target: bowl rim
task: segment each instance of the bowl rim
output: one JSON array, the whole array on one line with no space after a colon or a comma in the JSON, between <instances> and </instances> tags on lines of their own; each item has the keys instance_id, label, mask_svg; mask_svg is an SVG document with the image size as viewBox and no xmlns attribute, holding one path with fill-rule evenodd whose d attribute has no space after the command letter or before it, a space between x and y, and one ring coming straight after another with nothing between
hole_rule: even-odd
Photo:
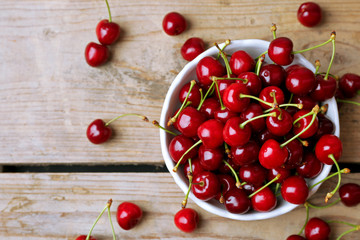
<instances>
[{"instance_id":1,"label":"bowl rim","mask_svg":"<svg viewBox=\"0 0 360 240\"><path fill-rule=\"evenodd\" d=\"M238 220L250 221L255 220L267 219L279 216L295 209L299 205L288 203L280 197L274 210L267 212L260 212L252 211L245 214L236 214L228 212L219 202L213 199L209 201L203 201L197 198L190 192L189 196L198 206L211 213L227 218ZM177 88L182 86L185 82L189 82L193 79L188 79L188 81L183 80L185 75L192 71L200 60L206 56L214 56L219 52L215 45L198 56L193 60L185 65L183 69L179 73L171 84L165 98L161 113L160 122L160 126L166 126L169 113L169 107L174 92ZM174 165L175 165L168 151L168 145L170 137L166 132L160 129L160 136L161 150L167 168L176 183L185 194L188 189L188 183L181 179L179 173L183 171L172 172ZM246 50L249 46L261 48L257 56L266 51L270 42L268 41L257 39L246 39L242 40L233 40L227 47L227 52L233 53L238 50ZM334 97L322 103L329 105L328 112L325 114L333 121L335 129L335 135L339 137L339 130L340 126L337 105ZM292 64L300 63L315 73L315 69L312 63L311 63L300 54L296 54ZM331 169L331 165L324 165L321 173L315 179L307 179L308 185L310 183L314 183L326 177L329 173ZM310 190L309 189L309 198L318 190L321 184L319 184ZM226 43L223 43L218 45L221 47ZM230 49L234 49L235 51L228 51ZM265 59L269 59L267 55Z\"/></svg>"}]
</instances>

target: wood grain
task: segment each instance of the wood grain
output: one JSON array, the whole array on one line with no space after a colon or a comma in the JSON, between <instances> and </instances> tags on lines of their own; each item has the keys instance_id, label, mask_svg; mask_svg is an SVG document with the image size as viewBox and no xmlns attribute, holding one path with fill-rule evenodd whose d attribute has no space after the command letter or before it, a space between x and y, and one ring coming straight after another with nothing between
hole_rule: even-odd
<instances>
[{"instance_id":1,"label":"wood grain","mask_svg":"<svg viewBox=\"0 0 360 240\"><path fill-rule=\"evenodd\" d=\"M111 173L105 174L99 173L45 174L0 174L0 238L5 239L16 240L23 239L74 239L77 235L87 233L94 220L110 198L114 201L112 208L112 216L114 220L117 205L124 201L131 201L139 205L144 210L144 217L137 227L129 231L124 231L118 227L115 220L115 229L119 239L236 239L256 240L284 239L289 235L297 233L301 228L305 218L305 207L300 207L289 213L273 219L247 222L225 219L206 212L198 207L190 200L187 206L197 210L200 215L200 226L193 234L186 234L179 231L173 223L173 216L179 209L184 195L168 173ZM330 208L319 210L310 210L310 217L319 216L327 220L344 220L358 225L360 218L359 212L360 206L349 208L340 203ZM103 216L96 227L93 234L101 240L111 239L111 230L107 217ZM323 185L310 201L314 204L321 204L326 193L336 185L335 180L330 180ZM350 227L339 224L331 224L332 229L331 240ZM360 174L350 174L344 176L343 182L360 182ZM360 232L347 235L344 240L359 239Z\"/></svg>"},{"instance_id":2,"label":"wood grain","mask_svg":"<svg viewBox=\"0 0 360 240\"><path fill-rule=\"evenodd\" d=\"M120 24L123 30L123 36L120 41L111 47L112 59L108 64L98 68L91 68L86 64L83 56L86 43L96 41L95 26L100 19L108 17L104 1L39 1L21 0L13 2L0 0L1 43L0 54L1 63L0 94L0 164L105 163L159 163L163 162L160 150L158 130L147 124L132 118L122 119L112 125L116 134L109 143L99 146L91 145L85 137L86 126L97 117L108 121L119 114L131 112L143 113L151 119L159 119L163 100L171 82L186 63L179 54L179 48L187 38L195 36L203 38L209 46L215 41L220 42L226 39L242 39L255 38L271 40L270 26L273 22L278 24L278 36L288 36L294 40L294 49L301 49L325 41L332 30L337 30L337 53L332 72L340 75L348 71L358 73L359 58L360 18L358 11L360 5L359 1L318 1L324 12L324 21L320 26L309 29L299 24L296 18L296 11L301 1L237 1L233 0L167 1L147 1L143 0L125 1L110 1L114 21ZM343 162L359 162L360 148L360 136L357 132L360 109L345 105L341 112L341 133L344 144ZM171 11L181 12L189 22L189 30L176 37L167 36L161 29L162 16ZM325 71L330 55L330 46L303 54L312 61L320 59Z\"/></svg>"}]
</instances>

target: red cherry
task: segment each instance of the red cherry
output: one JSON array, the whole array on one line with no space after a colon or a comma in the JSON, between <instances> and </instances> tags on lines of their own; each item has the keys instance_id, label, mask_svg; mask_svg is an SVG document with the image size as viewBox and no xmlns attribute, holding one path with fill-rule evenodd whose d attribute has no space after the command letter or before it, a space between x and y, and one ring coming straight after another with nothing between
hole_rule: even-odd
<instances>
[{"instance_id":1,"label":"red cherry","mask_svg":"<svg viewBox=\"0 0 360 240\"><path fill-rule=\"evenodd\" d=\"M342 144L340 140L337 136L329 134L326 134L321 137L318 141L315 147L315 152L316 156L319 160L325 164L330 165L334 164L333 160L329 157L329 155L333 155L336 161L338 161L342 154Z\"/></svg>"},{"instance_id":2,"label":"red cherry","mask_svg":"<svg viewBox=\"0 0 360 240\"><path fill-rule=\"evenodd\" d=\"M316 78L316 85L314 89L310 94L310 95L313 100L321 102L331 98L335 95L337 87L337 84L336 79L330 76L325 81L324 76L320 75L317 75Z\"/></svg>"},{"instance_id":3,"label":"red cherry","mask_svg":"<svg viewBox=\"0 0 360 240\"><path fill-rule=\"evenodd\" d=\"M303 145L296 139L286 144L285 148L286 148L289 154L284 165L285 168L289 169L293 169L297 167L302 163L303 155ZM289 137L294 137L291 135L285 138L287 140L291 138Z\"/></svg>"},{"instance_id":4,"label":"red cherry","mask_svg":"<svg viewBox=\"0 0 360 240\"><path fill-rule=\"evenodd\" d=\"M273 135L266 127L264 130L263 128L263 130L258 133L260 134L258 134L256 139L259 144L259 145L263 145L267 140L272 139L276 140L277 141L281 141L282 139L281 137Z\"/></svg>"},{"instance_id":5,"label":"red cherry","mask_svg":"<svg viewBox=\"0 0 360 240\"><path fill-rule=\"evenodd\" d=\"M200 163L200 162L199 158L193 158L195 159L191 159L191 170L193 175L195 175L204 171L206 171L205 170ZM190 167L189 162L188 160L184 166L184 174L188 179L188 175L190 172Z\"/></svg>"},{"instance_id":6,"label":"red cherry","mask_svg":"<svg viewBox=\"0 0 360 240\"><path fill-rule=\"evenodd\" d=\"M262 100L269 103L274 103L274 97L273 97L275 94L275 98L278 105L283 104L285 100L285 97L283 91L279 88L275 86L268 86L270 87L266 87L260 92L259 97ZM265 109L270 109L271 107L261 102L260 101L260 105Z\"/></svg>"},{"instance_id":7,"label":"red cherry","mask_svg":"<svg viewBox=\"0 0 360 240\"><path fill-rule=\"evenodd\" d=\"M223 129L223 139L226 143L232 147L235 147L240 146L245 144L250 140L251 136L251 130L250 126L246 124L242 129L240 125L240 124L244 122L240 117L233 117L227 121Z\"/></svg>"},{"instance_id":8,"label":"red cherry","mask_svg":"<svg viewBox=\"0 0 360 240\"><path fill-rule=\"evenodd\" d=\"M285 68L286 73L288 74L293 70L298 68L305 67L303 65L299 64L295 64L291 65Z\"/></svg>"},{"instance_id":9,"label":"red cherry","mask_svg":"<svg viewBox=\"0 0 360 240\"><path fill-rule=\"evenodd\" d=\"M266 125L268 129L273 135L280 136L285 136L292 129L293 125L293 119L289 113L286 110L282 109L275 109L270 112L276 112L276 116L272 117L270 116L266 118Z\"/></svg>"},{"instance_id":10,"label":"red cherry","mask_svg":"<svg viewBox=\"0 0 360 240\"><path fill-rule=\"evenodd\" d=\"M187 100L191 102L190 106L197 108L201 100L201 97L200 88L198 84L195 84L192 89L189 95ZM186 83L181 89L179 95L179 100L182 104L184 102L189 91L189 90L191 83Z\"/></svg>"},{"instance_id":11,"label":"red cherry","mask_svg":"<svg viewBox=\"0 0 360 240\"><path fill-rule=\"evenodd\" d=\"M193 232L197 227L198 221L199 223L199 218L198 214L194 209L188 208L183 208L176 213L174 217L174 222L177 227L182 231L188 233Z\"/></svg>"},{"instance_id":12,"label":"red cherry","mask_svg":"<svg viewBox=\"0 0 360 240\"><path fill-rule=\"evenodd\" d=\"M103 45L98 44L93 42L91 42L86 46L85 51L85 57L86 61L90 66L95 67L99 66L107 62L107 61L109 57L109 51L107 47Z\"/></svg>"},{"instance_id":13,"label":"red cherry","mask_svg":"<svg viewBox=\"0 0 360 240\"><path fill-rule=\"evenodd\" d=\"M269 170L267 176L267 180L270 181L280 174L280 177L274 182L277 183L281 183L287 178L290 176L291 176L291 171L288 169L281 167L277 167L279 168L271 169Z\"/></svg>"},{"instance_id":14,"label":"red cherry","mask_svg":"<svg viewBox=\"0 0 360 240\"><path fill-rule=\"evenodd\" d=\"M238 75L244 72L250 72L254 70L256 64L254 59L246 52L241 50L239 50L232 54L229 63L231 69L234 74Z\"/></svg>"},{"instance_id":15,"label":"red cherry","mask_svg":"<svg viewBox=\"0 0 360 240\"><path fill-rule=\"evenodd\" d=\"M241 83L234 83L229 86L229 87L225 89L223 96L223 102L226 107L231 111L236 112L241 112L245 110L248 106L250 102L250 98L242 98L241 99L240 94L244 94L248 96L249 92L245 85Z\"/></svg>"},{"instance_id":16,"label":"red cherry","mask_svg":"<svg viewBox=\"0 0 360 240\"><path fill-rule=\"evenodd\" d=\"M87 132L86 132L88 140L91 142L95 144L100 144L105 142L110 138L112 134L112 130L110 127L106 126L106 123L101 119L97 119L88 125Z\"/></svg>"},{"instance_id":17,"label":"red cherry","mask_svg":"<svg viewBox=\"0 0 360 240\"><path fill-rule=\"evenodd\" d=\"M303 237L298 235L293 235L289 236L286 240L307 240Z\"/></svg>"},{"instance_id":18,"label":"red cherry","mask_svg":"<svg viewBox=\"0 0 360 240\"><path fill-rule=\"evenodd\" d=\"M315 76L313 72L310 70L306 68L296 68L289 73L285 81L286 87L290 92L296 95L305 95L309 93L315 88L316 84Z\"/></svg>"},{"instance_id":19,"label":"red cherry","mask_svg":"<svg viewBox=\"0 0 360 240\"><path fill-rule=\"evenodd\" d=\"M226 109L219 109L214 112L214 118L220 121L225 124L230 118L238 116L238 114L229 110L230 109L224 108Z\"/></svg>"},{"instance_id":20,"label":"red cherry","mask_svg":"<svg viewBox=\"0 0 360 240\"><path fill-rule=\"evenodd\" d=\"M282 66L274 64L266 64L268 65L263 65L260 70L259 76L262 81L263 86L267 87L268 86L276 86L280 87L282 85L286 78L286 73Z\"/></svg>"},{"instance_id":21,"label":"red cherry","mask_svg":"<svg viewBox=\"0 0 360 240\"><path fill-rule=\"evenodd\" d=\"M307 223L305 227L305 235L308 240L326 240L329 238L330 230L331 232L330 226L326 222L319 218L313 217L315 218L311 218Z\"/></svg>"},{"instance_id":22,"label":"red cherry","mask_svg":"<svg viewBox=\"0 0 360 240\"><path fill-rule=\"evenodd\" d=\"M313 178L317 177L320 173L323 167L323 163L318 160L314 154L310 152L306 152L304 155L303 163L299 166L296 168L296 172L301 176L305 178Z\"/></svg>"},{"instance_id":23,"label":"red cherry","mask_svg":"<svg viewBox=\"0 0 360 240\"><path fill-rule=\"evenodd\" d=\"M214 173L206 171L194 175L193 179L193 183L194 183L191 187L194 196L201 200L206 201L207 201L215 197L220 191L221 186L219 181L217 177Z\"/></svg>"},{"instance_id":24,"label":"red cherry","mask_svg":"<svg viewBox=\"0 0 360 240\"><path fill-rule=\"evenodd\" d=\"M317 105L317 101L313 100L310 96L307 95L303 96L294 95L292 101L292 103L298 104L302 104L303 106L302 110L312 110L315 105Z\"/></svg>"},{"instance_id":25,"label":"red cherry","mask_svg":"<svg viewBox=\"0 0 360 240\"><path fill-rule=\"evenodd\" d=\"M184 59L188 61L192 61L194 59L203 52L205 51L204 43L202 39L201 38L193 37L194 38L190 38L187 40L186 41L181 48L181 54Z\"/></svg>"},{"instance_id":26,"label":"red cherry","mask_svg":"<svg viewBox=\"0 0 360 240\"><path fill-rule=\"evenodd\" d=\"M241 167L239 171L239 176L242 181L252 184L255 187L261 187L266 179L267 174L267 170L260 165L256 163Z\"/></svg>"},{"instance_id":27,"label":"red cherry","mask_svg":"<svg viewBox=\"0 0 360 240\"><path fill-rule=\"evenodd\" d=\"M179 160L180 160L183 155L190 147L194 145L194 141L193 140L182 135L179 135L174 137L171 141L169 145L169 152L172 159L176 164ZM197 154L197 149L195 148L188 153L183 157L181 164L184 164L189 158L193 158L198 155Z\"/></svg>"},{"instance_id":28,"label":"red cherry","mask_svg":"<svg viewBox=\"0 0 360 240\"><path fill-rule=\"evenodd\" d=\"M254 103L250 103L246 110L241 113L240 116L241 118L245 120L249 120L257 116L259 116L263 114L263 109L261 106L261 105ZM260 118L249 122L249 123L251 127L255 132L259 132L264 129L266 125L265 120L265 118Z\"/></svg>"},{"instance_id":29,"label":"red cherry","mask_svg":"<svg viewBox=\"0 0 360 240\"><path fill-rule=\"evenodd\" d=\"M167 14L166 14L164 18L162 23L163 29L167 34L172 36L181 34L185 29L186 29L187 25L185 18L180 14L176 12L171 12Z\"/></svg>"},{"instance_id":30,"label":"red cherry","mask_svg":"<svg viewBox=\"0 0 360 240\"><path fill-rule=\"evenodd\" d=\"M198 80L202 85L206 86L210 86L213 82L210 78L211 76L220 77L226 74L225 68L221 63L214 58L209 56L208 56L206 57L205 57L199 61L196 67L196 72Z\"/></svg>"},{"instance_id":31,"label":"red cherry","mask_svg":"<svg viewBox=\"0 0 360 240\"><path fill-rule=\"evenodd\" d=\"M176 125L178 130L185 136L188 137L193 137L197 135L197 132L198 128L206 119L204 115L196 109L192 107L186 107L186 108L182 110L177 119Z\"/></svg>"},{"instance_id":32,"label":"red cherry","mask_svg":"<svg viewBox=\"0 0 360 240\"><path fill-rule=\"evenodd\" d=\"M284 65L282 66L288 65L292 63L294 58L294 54L292 53L293 49L293 45L292 41L288 38L284 37L280 37L271 41L271 42L268 49L268 54L271 60L275 63L279 65Z\"/></svg>"},{"instance_id":33,"label":"red cherry","mask_svg":"<svg viewBox=\"0 0 360 240\"><path fill-rule=\"evenodd\" d=\"M312 27L317 25L321 20L322 16L321 9L319 5L313 2L304 2L306 3L302 3L299 8L297 13L297 17L300 23L303 25L307 27Z\"/></svg>"},{"instance_id":34,"label":"red cherry","mask_svg":"<svg viewBox=\"0 0 360 240\"><path fill-rule=\"evenodd\" d=\"M353 183L349 183L342 185L339 190L339 194L342 202L343 204L349 207L351 207L355 206L360 203L360 185Z\"/></svg>"},{"instance_id":35,"label":"red cherry","mask_svg":"<svg viewBox=\"0 0 360 240\"><path fill-rule=\"evenodd\" d=\"M206 148L203 144L199 149L199 153L198 151L201 166L206 170L213 171L219 168L222 162L224 154L224 150L220 148Z\"/></svg>"},{"instance_id":36,"label":"red cherry","mask_svg":"<svg viewBox=\"0 0 360 240\"><path fill-rule=\"evenodd\" d=\"M221 185L221 190L216 197L217 200L223 200L225 199L220 199L222 195L223 197L227 192L236 187L236 183L233 176L231 176L227 174L218 174L217 176Z\"/></svg>"},{"instance_id":37,"label":"red cherry","mask_svg":"<svg viewBox=\"0 0 360 240\"><path fill-rule=\"evenodd\" d=\"M268 212L272 210L276 207L277 203L277 199L275 195L269 187L265 187L265 188L251 197L251 201L253 209L259 212Z\"/></svg>"},{"instance_id":38,"label":"red cherry","mask_svg":"<svg viewBox=\"0 0 360 240\"><path fill-rule=\"evenodd\" d=\"M230 169L227 164L223 163L222 163L219 169L219 172L225 174L230 174L228 173L232 174ZM240 167L239 165L235 164L233 160L232 159L228 159L226 160L229 165L236 171L238 171Z\"/></svg>"},{"instance_id":39,"label":"red cherry","mask_svg":"<svg viewBox=\"0 0 360 240\"><path fill-rule=\"evenodd\" d=\"M121 31L120 27L117 23L111 22L108 21L110 20L104 19L99 22L96 27L96 34L99 41L102 45L110 45L114 43L120 37Z\"/></svg>"},{"instance_id":40,"label":"red cherry","mask_svg":"<svg viewBox=\"0 0 360 240\"><path fill-rule=\"evenodd\" d=\"M325 116L321 114L318 114L319 124L318 129L315 135L314 136L315 139L319 139L322 136L326 134L333 134L335 130L333 122Z\"/></svg>"},{"instance_id":41,"label":"red cherry","mask_svg":"<svg viewBox=\"0 0 360 240\"><path fill-rule=\"evenodd\" d=\"M216 148L222 146L224 141L223 138L223 134L222 134L224 126L220 121L213 119L211 119L204 122L204 123L200 125L197 131L199 137L203 144L204 145L208 148Z\"/></svg>"},{"instance_id":42,"label":"red cherry","mask_svg":"<svg viewBox=\"0 0 360 240\"><path fill-rule=\"evenodd\" d=\"M262 88L262 82L258 75L252 72L244 72L240 74L239 73L238 78L245 79L248 81L245 84L245 85L248 89L251 95L258 96ZM241 80L236 80L237 83L243 83L243 81Z\"/></svg>"},{"instance_id":43,"label":"red cherry","mask_svg":"<svg viewBox=\"0 0 360 240\"><path fill-rule=\"evenodd\" d=\"M116 215L117 221L120 227L125 230L129 230L135 227L141 219L143 214L141 208L137 205L133 203L129 202L123 202L118 206Z\"/></svg>"},{"instance_id":44,"label":"red cherry","mask_svg":"<svg viewBox=\"0 0 360 240\"><path fill-rule=\"evenodd\" d=\"M253 163L257 161L258 155L260 148L256 142L254 141L249 141L248 143L242 146L233 147L231 148L231 152L232 160L233 160L235 164L242 166L247 165Z\"/></svg>"},{"instance_id":45,"label":"red cherry","mask_svg":"<svg viewBox=\"0 0 360 240\"><path fill-rule=\"evenodd\" d=\"M221 109L221 106L218 100L214 98L207 98L203 103L201 106L200 111L202 113L207 117L205 118L211 119L215 117L215 113Z\"/></svg>"},{"instance_id":46,"label":"red cherry","mask_svg":"<svg viewBox=\"0 0 360 240\"><path fill-rule=\"evenodd\" d=\"M244 190L236 188L232 189L226 193L225 198L225 206L226 208L229 212L239 214L243 214L249 211L250 207L250 200Z\"/></svg>"},{"instance_id":47,"label":"red cherry","mask_svg":"<svg viewBox=\"0 0 360 240\"><path fill-rule=\"evenodd\" d=\"M87 235L81 235L79 236L74 240L86 240ZM95 238L91 236L90 236L89 240L96 240L96 238Z\"/></svg>"},{"instance_id":48,"label":"red cherry","mask_svg":"<svg viewBox=\"0 0 360 240\"><path fill-rule=\"evenodd\" d=\"M306 128L311 122L313 117L312 114L301 119L294 124L293 129L294 134L296 135ZM314 121L310 127L304 132L299 136L299 137L303 139L308 138L312 136L317 132L319 123L318 117L316 117ZM309 110L299 110L299 111L295 113L293 117L294 121L299 118L310 112Z\"/></svg>"},{"instance_id":49,"label":"red cherry","mask_svg":"<svg viewBox=\"0 0 360 240\"><path fill-rule=\"evenodd\" d=\"M223 94L226 88L228 88L232 83L233 85L234 81L229 79L220 79L216 81L217 83L221 98L222 96L223 98ZM216 96L219 100L219 96L218 91L215 91ZM231 78L236 78L236 75L231 74L230 77ZM226 76L223 76L223 78L227 78L227 74ZM242 84L242 81L241 82Z\"/></svg>"},{"instance_id":50,"label":"red cherry","mask_svg":"<svg viewBox=\"0 0 360 240\"><path fill-rule=\"evenodd\" d=\"M260 149L259 154L259 161L262 166L268 169L278 168L284 164L289 154L287 149L285 148L281 148L279 143L276 140L270 139L264 143Z\"/></svg>"},{"instance_id":51,"label":"red cherry","mask_svg":"<svg viewBox=\"0 0 360 240\"><path fill-rule=\"evenodd\" d=\"M349 98L351 98L355 96L360 88L360 76L356 74L350 73L345 73L341 78L339 82L339 87L341 91L344 95L344 97Z\"/></svg>"},{"instance_id":52,"label":"red cherry","mask_svg":"<svg viewBox=\"0 0 360 240\"><path fill-rule=\"evenodd\" d=\"M284 200L290 203L295 204L301 204L305 203L309 193L309 189L303 177L294 175L289 177L283 181L281 188L281 194Z\"/></svg>"}]
</instances>

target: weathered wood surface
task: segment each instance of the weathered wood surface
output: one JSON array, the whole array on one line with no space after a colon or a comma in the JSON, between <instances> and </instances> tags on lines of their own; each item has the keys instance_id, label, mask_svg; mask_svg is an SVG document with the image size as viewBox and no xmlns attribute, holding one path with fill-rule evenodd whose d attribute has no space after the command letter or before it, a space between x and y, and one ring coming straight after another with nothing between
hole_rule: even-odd
<instances>
[{"instance_id":1,"label":"weathered wood surface","mask_svg":"<svg viewBox=\"0 0 360 240\"><path fill-rule=\"evenodd\" d=\"M285 239L289 235L297 233L301 228L305 218L305 207L300 207L289 213L273 219L248 222L225 219L206 212L197 206L190 199L188 206L196 209L200 215L200 226L193 234L186 234L179 231L173 223L173 216L179 209L184 195L174 182L170 175L166 173L110 173L106 174L98 173L46 174L5 174L0 174L0 235L1 239L17 240L22 239L66 239L73 240L77 235L86 233L109 198L113 198L112 214L117 235L121 239L237 239L258 240ZM131 201L138 204L144 210L144 217L137 227L129 231L124 231L117 225L115 216L116 208L123 201ZM356 224L360 222L360 206L349 208L340 203L330 208L319 210L310 209L310 217L317 216L327 220L333 219L346 221ZM106 216L103 216L96 227L93 233L99 240L112 239L110 226ZM322 204L325 194L335 186L336 179L327 181L312 198L311 202L315 204ZM335 238L350 227L339 224L331 224L332 231L330 240ZM350 174L344 176L343 182L359 182L360 174ZM360 239L360 231L346 236L343 240Z\"/></svg>"},{"instance_id":2,"label":"weathered wood surface","mask_svg":"<svg viewBox=\"0 0 360 240\"><path fill-rule=\"evenodd\" d=\"M129 118L114 123L115 136L109 143L99 146L91 145L85 137L86 126L96 118L108 120L122 113L134 112L143 113L151 119L159 119L163 100L171 82L186 63L179 54L180 47L187 38L195 36L201 37L210 45L215 41L220 42L226 39L241 39L256 38L270 40L272 36L269 30L270 23L278 23L278 35L293 38L295 49L301 49L327 40L332 29L337 31L337 53L332 72L340 75L346 72L359 73L360 55L359 47L360 29L359 1L319 1L324 13L324 22L319 26L311 29L303 27L296 19L296 11L302 1L237 1L233 0L167 1L147 1L143 0L123 1L110 1L114 21L120 24L124 32L120 41L111 47L112 60L103 67L91 68L84 62L84 48L89 41L96 41L95 26L100 19L108 17L104 1L30 1L26 0L12 1L0 1L0 6L0 58L1 62L0 93L0 164L95 163L159 163L163 162L160 150L158 130L148 124ZM359 125L360 109L352 106L345 106L341 111L341 134L344 145L343 162L359 162L360 148L356 147L360 144ZM161 22L164 15L171 11L181 12L189 22L189 29L181 35L174 37L167 36L162 30ZM332 47L328 46L303 55L313 61L320 59L326 69Z\"/></svg>"}]
</instances>

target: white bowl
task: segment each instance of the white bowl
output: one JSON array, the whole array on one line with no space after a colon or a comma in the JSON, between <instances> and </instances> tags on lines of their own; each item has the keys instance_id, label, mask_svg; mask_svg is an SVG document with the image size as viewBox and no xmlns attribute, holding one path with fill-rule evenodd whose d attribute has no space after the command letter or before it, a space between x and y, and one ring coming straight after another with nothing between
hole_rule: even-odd
<instances>
[{"instance_id":1,"label":"white bowl","mask_svg":"<svg viewBox=\"0 0 360 240\"><path fill-rule=\"evenodd\" d=\"M168 120L180 106L178 98L179 92L183 85L196 78L196 66L199 61L206 56L215 56L219 53L217 47L212 47L201 54L196 58L185 66L172 83L167 93L163 106L161 114L160 123L162 126L166 126ZM272 218L289 212L298 206L285 201L279 196L277 207L273 210L269 212L259 212L253 211L243 214L234 214L227 211L224 206L214 199L206 202L196 198L191 192L189 197L199 206L207 211L220 216L232 219L248 221ZM188 181L180 169L176 173L172 171L175 164L171 158L168 149L172 136L168 134L164 131L160 130L160 137L162 153L167 167L177 184L185 194L188 189ZM249 39L245 40L233 40L230 45L226 47L226 53L232 54L236 51L241 50L245 51L255 58L268 49L270 42L256 39ZM329 107L326 116L334 122L335 130L335 135L339 137L339 119L336 101L333 97L332 99L326 101ZM294 59L293 64L300 64L315 72L314 66L300 54L296 54ZM322 172L314 179L307 180L309 186L319 181L327 176L331 169L331 165L324 165ZM309 197L315 193L320 186L320 184L310 190ZM270 60L267 55L265 60Z\"/></svg>"}]
</instances>

